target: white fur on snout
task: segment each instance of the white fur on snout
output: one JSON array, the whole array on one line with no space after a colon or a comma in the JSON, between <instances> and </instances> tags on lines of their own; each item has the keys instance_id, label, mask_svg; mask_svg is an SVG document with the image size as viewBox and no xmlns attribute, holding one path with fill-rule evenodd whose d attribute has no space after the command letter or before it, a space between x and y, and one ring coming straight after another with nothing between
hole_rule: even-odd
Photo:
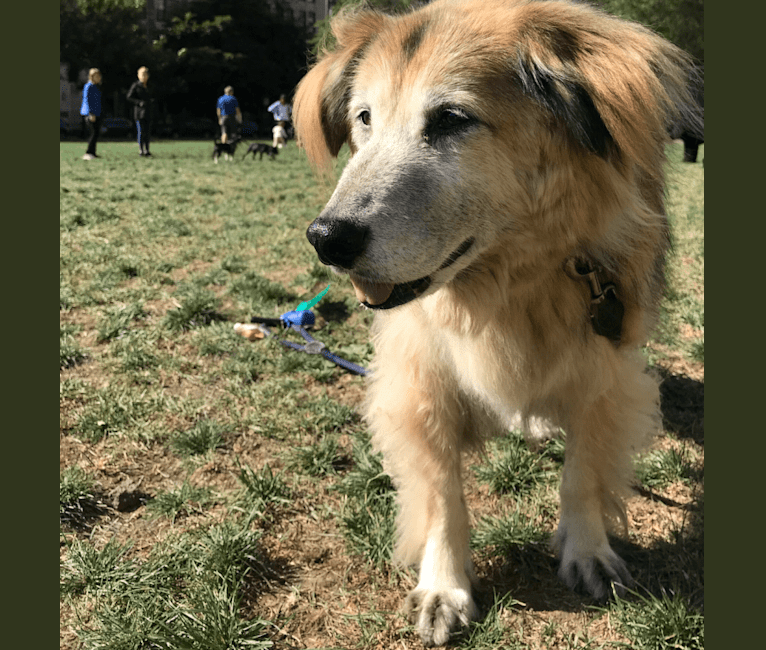
<instances>
[{"instance_id":1,"label":"white fur on snout","mask_svg":"<svg viewBox=\"0 0 766 650\"><path fill-rule=\"evenodd\" d=\"M370 229L370 237L366 250L355 262L354 271L358 275L397 283L411 281L435 272L464 239L457 225L444 220L443 210L438 209L448 193L448 177L434 172L434 166L428 159L431 153L402 149L390 144L380 147L369 145L357 153L349 163L328 205L327 213L338 219L351 220Z\"/></svg>"}]
</instances>

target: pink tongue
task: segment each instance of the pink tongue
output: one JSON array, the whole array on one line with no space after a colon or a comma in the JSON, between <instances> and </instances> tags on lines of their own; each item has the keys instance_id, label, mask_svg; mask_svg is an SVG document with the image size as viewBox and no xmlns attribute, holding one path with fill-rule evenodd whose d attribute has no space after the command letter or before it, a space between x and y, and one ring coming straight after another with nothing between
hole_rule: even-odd
<instances>
[{"instance_id":1,"label":"pink tongue","mask_svg":"<svg viewBox=\"0 0 766 650\"><path fill-rule=\"evenodd\" d=\"M392 283L377 283L371 282L357 278L350 278L354 287L356 296L359 301L371 305L379 305L386 301L391 294L395 285Z\"/></svg>"}]
</instances>

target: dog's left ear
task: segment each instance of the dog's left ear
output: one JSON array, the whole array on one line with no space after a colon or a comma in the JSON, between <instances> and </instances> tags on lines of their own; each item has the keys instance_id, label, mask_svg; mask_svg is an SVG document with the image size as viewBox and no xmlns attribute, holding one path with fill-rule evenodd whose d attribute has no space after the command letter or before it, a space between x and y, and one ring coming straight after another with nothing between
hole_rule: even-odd
<instances>
[{"instance_id":1,"label":"dog's left ear","mask_svg":"<svg viewBox=\"0 0 766 650\"><path fill-rule=\"evenodd\" d=\"M519 57L517 70L520 82L525 93L537 102L551 114L562 121L576 141L592 152L605 158L614 144L611 134L584 86L573 78L561 74L548 62L544 63L533 57Z\"/></svg>"},{"instance_id":2,"label":"dog's left ear","mask_svg":"<svg viewBox=\"0 0 766 650\"><path fill-rule=\"evenodd\" d=\"M336 157L341 147L349 139L349 130L347 110L350 90L357 64L365 49L381 30L387 18L382 14L370 11L344 10L333 19L332 28L336 41L335 47L329 51L324 51L318 62L301 81L297 88L293 106L293 119L299 145L304 148L312 164L321 171L327 171L331 157Z\"/></svg>"},{"instance_id":3,"label":"dog's left ear","mask_svg":"<svg viewBox=\"0 0 766 650\"><path fill-rule=\"evenodd\" d=\"M690 58L681 50L642 26L618 19L586 6L557 3L530 3L521 18L516 51L512 64L522 90L565 126L574 139L589 151L606 158L612 153L623 153L652 176L658 170L668 126L692 103L686 83L689 75Z\"/></svg>"}]
</instances>

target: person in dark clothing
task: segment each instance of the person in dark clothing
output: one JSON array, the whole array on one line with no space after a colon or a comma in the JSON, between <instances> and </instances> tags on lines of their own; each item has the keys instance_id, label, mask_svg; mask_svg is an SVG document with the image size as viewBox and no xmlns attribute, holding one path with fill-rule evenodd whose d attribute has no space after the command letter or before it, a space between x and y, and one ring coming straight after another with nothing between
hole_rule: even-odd
<instances>
[{"instance_id":1,"label":"person in dark clothing","mask_svg":"<svg viewBox=\"0 0 766 650\"><path fill-rule=\"evenodd\" d=\"M149 157L152 155L149 150L151 125L153 114L153 104L154 100L148 87L149 71L146 66L142 66L137 71L138 79L131 87L127 94L127 98L134 106L134 118L136 122L139 148L140 150L139 155Z\"/></svg>"},{"instance_id":2,"label":"person in dark clothing","mask_svg":"<svg viewBox=\"0 0 766 650\"><path fill-rule=\"evenodd\" d=\"M85 153L82 159L91 160L100 157L96 155L96 146L101 127L101 94L99 86L102 80L102 74L98 68L90 68L88 75L89 80L85 85L83 89L82 101L80 113L83 117L89 131L89 136L88 145Z\"/></svg>"},{"instance_id":3,"label":"person in dark clothing","mask_svg":"<svg viewBox=\"0 0 766 650\"><path fill-rule=\"evenodd\" d=\"M680 137L684 143L684 162L695 163L697 160L699 146L704 143L704 127L693 129L685 128ZM690 85L693 90L694 96L702 114L704 115L704 66L698 70L698 74L691 79Z\"/></svg>"}]
</instances>

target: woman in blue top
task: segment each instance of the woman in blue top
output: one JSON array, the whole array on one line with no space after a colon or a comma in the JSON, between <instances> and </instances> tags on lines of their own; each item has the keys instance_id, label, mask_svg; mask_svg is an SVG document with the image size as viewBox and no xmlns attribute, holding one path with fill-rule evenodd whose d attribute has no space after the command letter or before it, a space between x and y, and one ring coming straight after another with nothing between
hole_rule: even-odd
<instances>
[{"instance_id":1,"label":"woman in blue top","mask_svg":"<svg viewBox=\"0 0 766 650\"><path fill-rule=\"evenodd\" d=\"M88 74L89 80L83 88L82 102L80 114L83 116L89 129L89 138L87 150L82 159L89 160L100 157L96 155L96 146L101 126L101 93L99 87L103 78L98 68L91 68Z\"/></svg>"}]
</instances>

